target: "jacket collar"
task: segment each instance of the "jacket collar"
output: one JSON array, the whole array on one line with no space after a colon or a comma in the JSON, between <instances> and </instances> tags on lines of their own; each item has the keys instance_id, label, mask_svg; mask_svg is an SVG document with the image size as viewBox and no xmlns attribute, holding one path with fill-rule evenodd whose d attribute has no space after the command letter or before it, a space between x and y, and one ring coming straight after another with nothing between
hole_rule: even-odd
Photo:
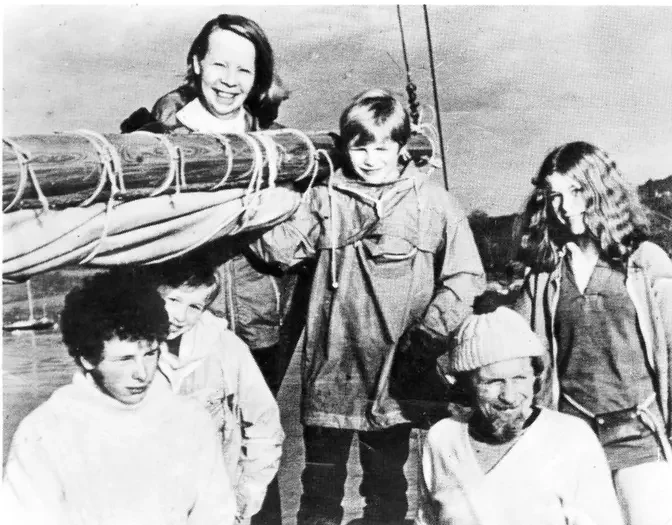
<instances>
[{"instance_id":1,"label":"jacket collar","mask_svg":"<svg viewBox=\"0 0 672 525\"><path fill-rule=\"evenodd\" d=\"M378 200L389 197L400 192L405 192L415 187L417 189L424 183L431 172L425 172L421 170L413 164L409 164L401 173L398 179L388 182L380 184L373 184L351 177L347 176L345 170L340 170L334 175L333 186L343 192L362 197L364 201Z\"/></svg>"}]
</instances>

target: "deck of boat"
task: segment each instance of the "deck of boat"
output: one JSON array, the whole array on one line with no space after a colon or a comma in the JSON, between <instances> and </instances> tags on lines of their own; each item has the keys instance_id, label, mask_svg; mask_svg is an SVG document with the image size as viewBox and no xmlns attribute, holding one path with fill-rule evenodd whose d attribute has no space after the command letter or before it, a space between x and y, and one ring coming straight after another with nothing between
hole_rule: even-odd
<instances>
[{"instance_id":1,"label":"deck of boat","mask_svg":"<svg viewBox=\"0 0 672 525\"><path fill-rule=\"evenodd\" d=\"M299 401L300 391L299 362L295 354L280 391L278 400L282 413L282 419L286 437L280 472L280 483L283 513L283 525L294 525L301 495L301 485L300 478L304 463L304 453L302 435L302 426L299 420ZM343 523L347 524L352 520L360 517L364 499L358 493L362 474L359 462L357 440L353 439L348 467L348 477L343 505L345 512ZM417 462L419 458L419 430L413 430L409 457L405 469L409 487L407 494L409 499L409 511L406 519L410 520L415 516L417 488Z\"/></svg>"}]
</instances>

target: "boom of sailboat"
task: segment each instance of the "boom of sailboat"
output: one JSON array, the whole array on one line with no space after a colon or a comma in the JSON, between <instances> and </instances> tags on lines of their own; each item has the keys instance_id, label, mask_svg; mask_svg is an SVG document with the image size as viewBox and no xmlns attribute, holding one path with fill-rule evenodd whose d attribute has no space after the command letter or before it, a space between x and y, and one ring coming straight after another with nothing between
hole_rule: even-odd
<instances>
[{"instance_id":1,"label":"boom of sailboat","mask_svg":"<svg viewBox=\"0 0 672 525\"><path fill-rule=\"evenodd\" d=\"M300 201L301 193L293 190L324 182L341 164L337 134L326 132L305 133L299 130L286 128L245 134L187 134L161 135L145 132L126 134L102 134L88 130L3 138L3 281L22 282L36 274L75 264L91 267L105 267L133 263L147 264L172 258L216 239L269 228L291 216ZM435 147L428 135L416 133L409 143L409 153L415 162L425 162L434 155Z\"/></svg>"}]
</instances>

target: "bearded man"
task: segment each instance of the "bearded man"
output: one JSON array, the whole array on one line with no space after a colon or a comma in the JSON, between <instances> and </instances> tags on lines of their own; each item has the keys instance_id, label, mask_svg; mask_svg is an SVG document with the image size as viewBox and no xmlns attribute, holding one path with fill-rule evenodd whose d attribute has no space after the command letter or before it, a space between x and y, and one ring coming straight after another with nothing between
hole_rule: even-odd
<instances>
[{"instance_id":1,"label":"bearded man","mask_svg":"<svg viewBox=\"0 0 672 525\"><path fill-rule=\"evenodd\" d=\"M622 518L603 451L592 430L579 418L538 407L533 400L540 388L544 369L542 345L521 316L501 306L492 313L469 316L457 330L452 348L441 361L456 390L462 390L469 405L456 416L440 421L429 430L423 451L421 500L416 521L419 525L623 525Z\"/></svg>"}]
</instances>

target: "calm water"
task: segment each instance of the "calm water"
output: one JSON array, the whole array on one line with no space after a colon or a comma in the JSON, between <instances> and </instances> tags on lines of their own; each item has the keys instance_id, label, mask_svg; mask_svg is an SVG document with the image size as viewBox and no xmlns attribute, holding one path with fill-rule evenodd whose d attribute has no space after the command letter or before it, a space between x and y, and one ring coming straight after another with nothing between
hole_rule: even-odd
<instances>
[{"instance_id":1,"label":"calm water","mask_svg":"<svg viewBox=\"0 0 672 525\"><path fill-rule=\"evenodd\" d=\"M70 382L76 367L61 340L60 331L49 331L40 333L30 332L19 332L3 335L3 466L5 462L11 439L21 419L49 397L55 389Z\"/></svg>"}]
</instances>

